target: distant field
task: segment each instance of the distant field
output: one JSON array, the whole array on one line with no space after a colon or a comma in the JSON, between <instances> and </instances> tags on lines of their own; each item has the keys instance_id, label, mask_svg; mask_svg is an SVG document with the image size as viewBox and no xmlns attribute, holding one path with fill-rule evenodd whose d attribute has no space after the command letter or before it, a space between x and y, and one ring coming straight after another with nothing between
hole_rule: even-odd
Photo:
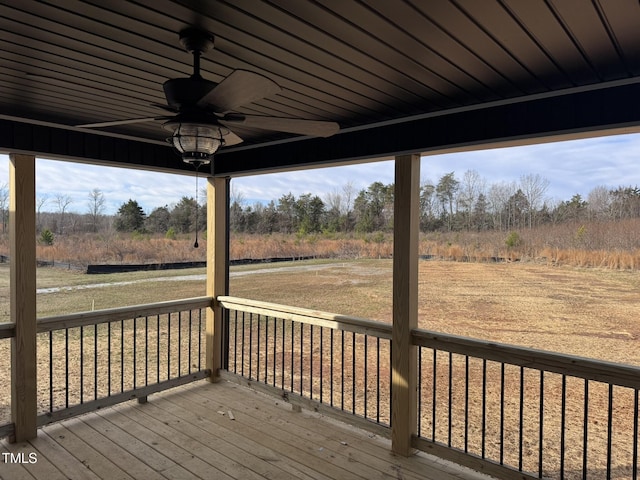
<instances>
[{"instance_id":1,"label":"distant field","mask_svg":"<svg viewBox=\"0 0 640 480\"><path fill-rule=\"evenodd\" d=\"M502 263L498 264L433 261L420 261L420 328L615 361L640 365L640 350L636 346L640 335L640 272L548 266L531 263ZM391 260L368 259L339 262L335 260L240 266L231 268L230 291L232 295L358 316L387 322L391 321ZM70 287L51 293L40 293L37 297L38 317L197 296L205 294L204 269L155 272L140 272L92 276L70 271L48 268L39 268L37 288ZM9 270L7 265L0 265L0 321L9 321ZM86 288L92 284L103 284L98 288Z\"/></svg>"}]
</instances>

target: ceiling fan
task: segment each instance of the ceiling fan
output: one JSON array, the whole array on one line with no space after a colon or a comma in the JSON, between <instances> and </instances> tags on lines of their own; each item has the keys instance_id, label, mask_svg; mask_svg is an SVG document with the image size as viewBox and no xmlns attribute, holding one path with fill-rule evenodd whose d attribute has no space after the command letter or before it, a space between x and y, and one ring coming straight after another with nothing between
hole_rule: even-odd
<instances>
[{"instance_id":1,"label":"ceiling fan","mask_svg":"<svg viewBox=\"0 0 640 480\"><path fill-rule=\"evenodd\" d=\"M168 105L153 105L171 112L171 116L148 117L106 122L76 125L85 128L96 128L155 121L164 121L163 127L174 133L168 140L182 157L183 161L197 167L211 161L219 147L234 145L244 141L232 131L238 127L276 131L316 137L329 137L339 130L338 123L332 122L242 114L235 112L237 108L278 93L282 88L271 79L257 73L241 69L235 70L218 84L205 79L200 75L200 59L202 54L214 47L214 38L210 33L196 28L190 27L179 32L180 42L187 51L193 54L193 74L187 78L177 78L168 80L162 85Z\"/></svg>"}]
</instances>

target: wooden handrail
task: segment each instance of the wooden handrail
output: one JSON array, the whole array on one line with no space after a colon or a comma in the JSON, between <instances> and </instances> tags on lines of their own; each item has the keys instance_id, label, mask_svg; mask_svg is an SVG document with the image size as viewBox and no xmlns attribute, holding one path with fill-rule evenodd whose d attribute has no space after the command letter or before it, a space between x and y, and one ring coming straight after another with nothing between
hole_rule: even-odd
<instances>
[{"instance_id":1,"label":"wooden handrail","mask_svg":"<svg viewBox=\"0 0 640 480\"><path fill-rule=\"evenodd\" d=\"M392 329L391 325L362 318L343 315L309 309L229 296L220 296L216 299L222 307L251 313L297 321L308 324L369 335L386 339L391 339Z\"/></svg>"},{"instance_id":2,"label":"wooden handrail","mask_svg":"<svg viewBox=\"0 0 640 480\"><path fill-rule=\"evenodd\" d=\"M545 371L632 388L640 390L640 367L592 359L584 357L480 340L472 338L435 332L419 329L412 330L413 343L416 345L478 358Z\"/></svg>"},{"instance_id":3,"label":"wooden handrail","mask_svg":"<svg viewBox=\"0 0 640 480\"><path fill-rule=\"evenodd\" d=\"M63 315L44 317L37 321L37 333L97 324L114 321L124 320L152 315L158 315L193 309L203 308L211 306L213 298L206 296L197 297L170 301L90 311Z\"/></svg>"}]
</instances>

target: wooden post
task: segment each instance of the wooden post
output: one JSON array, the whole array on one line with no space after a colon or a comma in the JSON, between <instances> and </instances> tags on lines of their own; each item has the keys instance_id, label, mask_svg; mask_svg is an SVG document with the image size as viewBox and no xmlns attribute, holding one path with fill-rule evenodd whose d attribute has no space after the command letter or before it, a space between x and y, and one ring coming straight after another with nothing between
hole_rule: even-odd
<instances>
[{"instance_id":1,"label":"wooden post","mask_svg":"<svg viewBox=\"0 0 640 480\"><path fill-rule=\"evenodd\" d=\"M10 216L9 220L10 238L10 311L11 319L15 324L15 335L11 343L11 412L15 430L10 440L14 442L19 442L37 437L37 388L36 347L36 266L35 235L35 156L10 154Z\"/></svg>"},{"instance_id":2,"label":"wooden post","mask_svg":"<svg viewBox=\"0 0 640 480\"><path fill-rule=\"evenodd\" d=\"M211 371L210 382L216 382L220 380L219 370L223 367L223 334L222 309L216 299L219 295L228 295L227 276L228 267L227 238L228 223L227 202L229 191L229 182L227 178L209 177L207 191L207 268L206 295L214 297L213 305L207 309L206 330L206 365Z\"/></svg>"},{"instance_id":3,"label":"wooden post","mask_svg":"<svg viewBox=\"0 0 640 480\"><path fill-rule=\"evenodd\" d=\"M412 452L412 435L416 433L417 421L417 348L411 343L411 330L417 327L418 305L418 265L420 156L416 154L395 157L394 220L393 281L392 375L392 409L391 413L392 433L392 451L400 455L407 456Z\"/></svg>"}]
</instances>

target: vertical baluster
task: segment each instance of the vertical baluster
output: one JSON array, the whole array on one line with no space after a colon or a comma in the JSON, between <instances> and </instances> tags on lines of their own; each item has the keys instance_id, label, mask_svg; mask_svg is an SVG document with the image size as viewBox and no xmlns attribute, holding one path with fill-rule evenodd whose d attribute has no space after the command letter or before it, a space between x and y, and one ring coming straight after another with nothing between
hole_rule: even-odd
<instances>
[{"instance_id":1,"label":"vertical baluster","mask_svg":"<svg viewBox=\"0 0 640 480\"><path fill-rule=\"evenodd\" d=\"M156 349L156 353L157 353L156 357L157 377L156 382L160 384L160 338L161 334L160 325L160 316L156 314L156 326L157 330Z\"/></svg>"},{"instance_id":2,"label":"vertical baluster","mask_svg":"<svg viewBox=\"0 0 640 480\"><path fill-rule=\"evenodd\" d=\"M290 391L293 392L294 390L294 370L295 372L294 365L294 343L295 345L294 334L295 324L293 320L291 320L291 355L290 372L291 370L290 379Z\"/></svg>"},{"instance_id":3,"label":"vertical baluster","mask_svg":"<svg viewBox=\"0 0 640 480\"><path fill-rule=\"evenodd\" d=\"M638 426L639 408L639 393L638 389L634 389L634 419L633 434L632 475L632 480L637 480L638 476L638 433L639 424Z\"/></svg>"},{"instance_id":4,"label":"vertical baluster","mask_svg":"<svg viewBox=\"0 0 640 480\"><path fill-rule=\"evenodd\" d=\"M65 408L69 408L69 359L68 344L69 330L68 327L65 331Z\"/></svg>"},{"instance_id":5,"label":"vertical baluster","mask_svg":"<svg viewBox=\"0 0 640 480\"><path fill-rule=\"evenodd\" d=\"M244 376L245 354L245 312L242 312L242 346L241 353L242 351L241 360L242 360L241 365L241 376Z\"/></svg>"},{"instance_id":6,"label":"vertical baluster","mask_svg":"<svg viewBox=\"0 0 640 480\"><path fill-rule=\"evenodd\" d=\"M334 331L332 328L330 331L330 404L333 408L334 402Z\"/></svg>"},{"instance_id":7,"label":"vertical baluster","mask_svg":"<svg viewBox=\"0 0 640 480\"><path fill-rule=\"evenodd\" d=\"M587 480L588 453L588 434L589 412L589 380L585 379L584 382L584 404L583 411L584 409L583 426L583 448L582 471L582 476L583 480Z\"/></svg>"},{"instance_id":8,"label":"vertical baluster","mask_svg":"<svg viewBox=\"0 0 640 480\"><path fill-rule=\"evenodd\" d=\"M137 384L137 317L134 317L133 322L133 334L132 332L133 348L133 388L135 391Z\"/></svg>"},{"instance_id":9,"label":"vertical baluster","mask_svg":"<svg viewBox=\"0 0 640 480\"><path fill-rule=\"evenodd\" d=\"M447 443L449 447L451 447L452 441L452 412L453 404L452 400L453 396L453 356L452 352L449 352L448 379L448 437Z\"/></svg>"},{"instance_id":10,"label":"vertical baluster","mask_svg":"<svg viewBox=\"0 0 640 480\"><path fill-rule=\"evenodd\" d=\"M202 337L203 333L202 326L202 309L203 308L199 309L198 318L198 371L202 370L202 348L201 350L202 342Z\"/></svg>"},{"instance_id":11,"label":"vertical baluster","mask_svg":"<svg viewBox=\"0 0 640 480\"><path fill-rule=\"evenodd\" d=\"M521 472L523 469L523 459L524 451L523 453L524 429L524 367L520 366L519 371L520 375L519 390L519 429L518 433L519 437L519 464L518 468Z\"/></svg>"},{"instance_id":12,"label":"vertical baluster","mask_svg":"<svg viewBox=\"0 0 640 480\"><path fill-rule=\"evenodd\" d=\"M499 462L501 465L504 464L504 427L505 405L505 364L501 362L500 381L500 455Z\"/></svg>"},{"instance_id":13,"label":"vertical baluster","mask_svg":"<svg viewBox=\"0 0 640 480\"><path fill-rule=\"evenodd\" d=\"M53 331L50 330L49 332L49 411L52 412L54 403L53 398Z\"/></svg>"},{"instance_id":14,"label":"vertical baluster","mask_svg":"<svg viewBox=\"0 0 640 480\"><path fill-rule=\"evenodd\" d=\"M376 337L376 383L377 381L376 390L376 422L380 424L380 337Z\"/></svg>"},{"instance_id":15,"label":"vertical baluster","mask_svg":"<svg viewBox=\"0 0 640 480\"><path fill-rule=\"evenodd\" d=\"M84 403L84 326L80 326L80 340L79 344L80 362L80 373L79 377L80 397L80 404Z\"/></svg>"},{"instance_id":16,"label":"vertical baluster","mask_svg":"<svg viewBox=\"0 0 640 480\"><path fill-rule=\"evenodd\" d=\"M310 371L309 369L310 377L309 383L310 389L310 398L313 399L313 325L310 325L310 347L309 351L310 365Z\"/></svg>"},{"instance_id":17,"label":"vertical baluster","mask_svg":"<svg viewBox=\"0 0 640 480\"><path fill-rule=\"evenodd\" d=\"M434 347L433 351L432 372L432 425L431 440L435 442L436 440L436 420L437 406L436 408L437 400L437 351Z\"/></svg>"},{"instance_id":18,"label":"vertical baluster","mask_svg":"<svg viewBox=\"0 0 640 480\"><path fill-rule=\"evenodd\" d=\"M190 309L189 313L188 324L188 357L187 366L188 374L190 375L192 371L192 324L193 320L192 317L192 312Z\"/></svg>"},{"instance_id":19,"label":"vertical baluster","mask_svg":"<svg viewBox=\"0 0 640 480\"><path fill-rule=\"evenodd\" d=\"M182 374L182 354L181 356L182 348L182 312L178 312L178 345L177 343L178 349L178 368L177 377L180 377Z\"/></svg>"},{"instance_id":20,"label":"vertical baluster","mask_svg":"<svg viewBox=\"0 0 640 480\"><path fill-rule=\"evenodd\" d=\"M262 315L258 315L257 320L257 360L256 377L255 377L257 381L259 381L260 373L260 327Z\"/></svg>"},{"instance_id":21,"label":"vertical baluster","mask_svg":"<svg viewBox=\"0 0 640 480\"><path fill-rule=\"evenodd\" d=\"M145 367L145 386L148 386L148 374L149 368L148 364L149 360L148 341L148 316L145 316L145 363L144 361Z\"/></svg>"},{"instance_id":22,"label":"vertical baluster","mask_svg":"<svg viewBox=\"0 0 640 480\"><path fill-rule=\"evenodd\" d=\"M609 383L608 400L608 409L607 432L607 447L606 476L607 480L611 478L612 449L612 434L613 412L613 385Z\"/></svg>"},{"instance_id":23,"label":"vertical baluster","mask_svg":"<svg viewBox=\"0 0 640 480\"><path fill-rule=\"evenodd\" d=\"M486 407L487 409L486 392L487 363L486 359L483 359L482 364L482 422L481 445L481 458L485 458L486 454Z\"/></svg>"},{"instance_id":24,"label":"vertical baluster","mask_svg":"<svg viewBox=\"0 0 640 480\"><path fill-rule=\"evenodd\" d=\"M364 379L364 418L368 419L368 335L364 333L364 373L363 371Z\"/></svg>"},{"instance_id":25,"label":"vertical baluster","mask_svg":"<svg viewBox=\"0 0 640 480\"><path fill-rule=\"evenodd\" d=\"M273 379L272 386L274 387L276 386L277 366L277 343L278 339L277 334L277 319L275 316L273 319L273 331L274 329L273 336Z\"/></svg>"},{"instance_id":26,"label":"vertical baluster","mask_svg":"<svg viewBox=\"0 0 640 480\"><path fill-rule=\"evenodd\" d=\"M564 478L565 474L565 438L566 416L566 375L563 374L561 380L561 422L560 429L561 427L560 438L560 478Z\"/></svg>"},{"instance_id":27,"label":"vertical baluster","mask_svg":"<svg viewBox=\"0 0 640 480\"><path fill-rule=\"evenodd\" d=\"M282 350L281 371L281 387L284 391L285 375L285 357L286 345L285 322L285 318L281 319L282 332L282 336L281 340L282 344Z\"/></svg>"},{"instance_id":28,"label":"vertical baluster","mask_svg":"<svg viewBox=\"0 0 640 480\"><path fill-rule=\"evenodd\" d=\"M264 363L265 367L264 376L264 381L266 385L268 382L268 340L269 334L268 336L269 330L269 318L268 315L265 319L265 359Z\"/></svg>"},{"instance_id":29,"label":"vertical baluster","mask_svg":"<svg viewBox=\"0 0 640 480\"><path fill-rule=\"evenodd\" d=\"M304 332L304 324L300 322L300 391L299 389L301 397L303 394L303 380L304 374L303 376L304 359L303 355L304 337L303 330Z\"/></svg>"},{"instance_id":30,"label":"vertical baluster","mask_svg":"<svg viewBox=\"0 0 640 480\"><path fill-rule=\"evenodd\" d=\"M98 325L94 323L94 400L96 400L98 396Z\"/></svg>"},{"instance_id":31,"label":"vertical baluster","mask_svg":"<svg viewBox=\"0 0 640 480\"><path fill-rule=\"evenodd\" d=\"M324 350L323 337L324 327L321 326L320 329L320 393L319 391L320 399L320 403L323 403L323 391L324 381L323 377L324 363Z\"/></svg>"},{"instance_id":32,"label":"vertical baluster","mask_svg":"<svg viewBox=\"0 0 640 480\"><path fill-rule=\"evenodd\" d=\"M120 369L121 377L120 388L120 392L124 392L124 320L121 320L120 325L120 341L121 339L120 346Z\"/></svg>"},{"instance_id":33,"label":"vertical baluster","mask_svg":"<svg viewBox=\"0 0 640 480\"><path fill-rule=\"evenodd\" d=\"M341 330L341 362L340 367L342 373L340 377L341 383L341 402L340 406L341 410L344 410L344 385L345 387L344 380L345 359L344 350L345 352L345 347L344 330Z\"/></svg>"},{"instance_id":34,"label":"vertical baluster","mask_svg":"<svg viewBox=\"0 0 640 480\"><path fill-rule=\"evenodd\" d=\"M418 434L418 438L422 436L422 383L422 355L423 347L418 345L418 364L417 395L418 407L417 405L418 417L417 419L418 423L417 430Z\"/></svg>"},{"instance_id":35,"label":"vertical baluster","mask_svg":"<svg viewBox=\"0 0 640 480\"><path fill-rule=\"evenodd\" d=\"M252 368L253 340L253 313L250 313L249 318L249 378L252 378Z\"/></svg>"},{"instance_id":36,"label":"vertical baluster","mask_svg":"<svg viewBox=\"0 0 640 480\"><path fill-rule=\"evenodd\" d=\"M464 450L466 454L468 451L469 421L469 356L465 354L465 398L464 402L465 406L464 429L465 430L464 437Z\"/></svg>"},{"instance_id":37,"label":"vertical baluster","mask_svg":"<svg viewBox=\"0 0 640 480\"><path fill-rule=\"evenodd\" d=\"M108 349L107 356L107 385L108 395L106 396L111 396L111 367L112 363L111 352L111 322L107 322L107 338L108 342L107 349Z\"/></svg>"},{"instance_id":38,"label":"vertical baluster","mask_svg":"<svg viewBox=\"0 0 640 480\"><path fill-rule=\"evenodd\" d=\"M167 320L167 380L171 379L171 313L167 313Z\"/></svg>"},{"instance_id":39,"label":"vertical baluster","mask_svg":"<svg viewBox=\"0 0 640 480\"><path fill-rule=\"evenodd\" d=\"M238 359L238 342L237 338L238 334L238 311L234 309L234 365L233 372L237 374L238 367L237 369Z\"/></svg>"},{"instance_id":40,"label":"vertical baluster","mask_svg":"<svg viewBox=\"0 0 640 480\"><path fill-rule=\"evenodd\" d=\"M355 336L356 336L355 332L352 332L352 414L355 414L355 409L356 387L356 340Z\"/></svg>"},{"instance_id":41,"label":"vertical baluster","mask_svg":"<svg viewBox=\"0 0 640 480\"><path fill-rule=\"evenodd\" d=\"M544 420L544 371L540 370L540 382L539 405L539 447L538 470L538 474L539 478L542 478L543 466L543 460Z\"/></svg>"}]
</instances>

